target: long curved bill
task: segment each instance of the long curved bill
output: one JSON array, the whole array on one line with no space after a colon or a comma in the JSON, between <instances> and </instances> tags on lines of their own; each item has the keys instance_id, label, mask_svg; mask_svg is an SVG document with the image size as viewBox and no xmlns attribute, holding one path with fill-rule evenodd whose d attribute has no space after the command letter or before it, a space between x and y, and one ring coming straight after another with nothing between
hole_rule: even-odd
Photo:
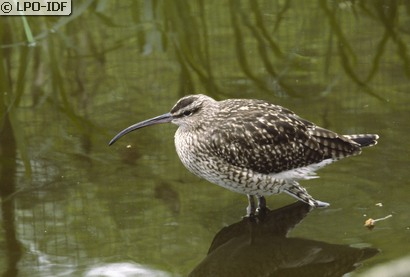
<instances>
[{"instance_id":1,"label":"long curved bill","mask_svg":"<svg viewBox=\"0 0 410 277\"><path fill-rule=\"evenodd\" d=\"M173 117L170 112L165 114L161 115L135 124L128 127L117 134L109 143L109 145L111 145L115 143L118 139L127 134L135 130L145 127L157 124L163 123L167 123L172 121Z\"/></svg>"}]
</instances>

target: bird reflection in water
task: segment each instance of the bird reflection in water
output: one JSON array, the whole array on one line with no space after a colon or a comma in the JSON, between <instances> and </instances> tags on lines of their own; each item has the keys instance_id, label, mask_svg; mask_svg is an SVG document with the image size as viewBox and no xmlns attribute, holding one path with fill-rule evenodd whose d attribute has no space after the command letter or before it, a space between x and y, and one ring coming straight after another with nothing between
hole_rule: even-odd
<instances>
[{"instance_id":1,"label":"bird reflection in water","mask_svg":"<svg viewBox=\"0 0 410 277\"><path fill-rule=\"evenodd\" d=\"M301 238L288 238L287 233L306 216L312 208L303 202L297 202L290 205L252 217L245 217L240 221L222 229L217 233L204 260L190 273L190 277L205 276L323 276L340 276L357 268L359 263L376 255L379 251L374 248L356 248L345 245L330 244L324 242Z\"/></svg>"}]
</instances>

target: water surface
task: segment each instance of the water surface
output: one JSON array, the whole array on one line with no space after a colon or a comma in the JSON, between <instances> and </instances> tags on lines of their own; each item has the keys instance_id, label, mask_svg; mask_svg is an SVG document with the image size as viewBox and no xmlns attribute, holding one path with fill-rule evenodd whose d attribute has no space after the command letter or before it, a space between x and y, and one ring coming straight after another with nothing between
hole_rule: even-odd
<instances>
[{"instance_id":1,"label":"water surface","mask_svg":"<svg viewBox=\"0 0 410 277\"><path fill-rule=\"evenodd\" d=\"M301 271L316 277L330 272L335 277L351 271L351 276L375 276L384 267L400 262L408 266L410 241L408 167L410 159L409 124L409 7L407 2L359 1L215 1L85 1L76 2L74 14L69 17L27 17L27 25L18 17L6 17L1 23L1 69L0 176L1 195L0 270L4 276L118 276L196 276L209 276L209 267L223 276L230 276L221 269L235 268L232 277L248 271L262 275L261 261L267 260L267 271L283 267L295 269L285 273L298 277ZM379 133L379 145L364 150L362 155L339 161L319 171L321 178L302 182L314 197L331 204L330 208L310 210L287 195L272 196L267 199L274 220L261 220L259 225L242 219L247 204L245 196L236 194L193 176L181 164L175 152L173 138L176 127L169 124L144 129L126 136L113 146L108 147L109 140L120 130L136 122L167 112L180 97L192 93L205 93L217 99L236 98L258 98L285 106L307 119L343 134L362 133ZM393 216L377 223L371 231L363 226L366 220L382 218L389 215ZM397 267L393 266L386 271L394 277ZM317 249L322 249L329 261L318 255ZM321 267L310 267L318 260Z\"/></svg>"}]
</instances>

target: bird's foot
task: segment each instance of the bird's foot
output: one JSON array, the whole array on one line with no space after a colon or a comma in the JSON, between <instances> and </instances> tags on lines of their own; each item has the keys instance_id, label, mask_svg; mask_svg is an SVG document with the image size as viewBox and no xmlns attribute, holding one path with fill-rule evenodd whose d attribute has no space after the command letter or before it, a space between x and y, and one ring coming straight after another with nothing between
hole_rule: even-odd
<instances>
[{"instance_id":1,"label":"bird's foot","mask_svg":"<svg viewBox=\"0 0 410 277\"><path fill-rule=\"evenodd\" d=\"M314 200L314 206L318 208L325 208L329 206L330 206L330 204L326 202L323 202L319 200Z\"/></svg>"},{"instance_id":2,"label":"bird's foot","mask_svg":"<svg viewBox=\"0 0 410 277\"><path fill-rule=\"evenodd\" d=\"M257 208L257 210L256 211L259 218L264 218L271 210L269 208L265 207L263 208Z\"/></svg>"},{"instance_id":3,"label":"bird's foot","mask_svg":"<svg viewBox=\"0 0 410 277\"><path fill-rule=\"evenodd\" d=\"M289 186L284 189L284 193L285 192L301 201L306 203L313 207L320 208L324 208L329 206L331 204L314 199L311 195L309 195L306 189L300 186L297 182L293 182L293 183L287 185Z\"/></svg>"},{"instance_id":4,"label":"bird's foot","mask_svg":"<svg viewBox=\"0 0 410 277\"><path fill-rule=\"evenodd\" d=\"M266 206L266 201L264 197L262 196L257 196L258 200L258 205L256 209L256 207L254 197L253 195L247 195L248 199L247 213L246 217L253 218L257 216L255 215L265 215L269 210Z\"/></svg>"},{"instance_id":5,"label":"bird's foot","mask_svg":"<svg viewBox=\"0 0 410 277\"><path fill-rule=\"evenodd\" d=\"M257 207L256 211L258 214L259 215L265 215L269 210L266 206L266 200L264 196L257 196L258 200L258 209Z\"/></svg>"}]
</instances>

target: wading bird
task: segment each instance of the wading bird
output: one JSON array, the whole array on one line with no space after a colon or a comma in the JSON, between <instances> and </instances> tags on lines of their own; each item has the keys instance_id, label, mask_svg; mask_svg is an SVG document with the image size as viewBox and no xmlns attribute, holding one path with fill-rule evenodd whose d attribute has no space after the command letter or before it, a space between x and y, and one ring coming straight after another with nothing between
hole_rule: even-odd
<instances>
[{"instance_id":1,"label":"wading bird","mask_svg":"<svg viewBox=\"0 0 410 277\"><path fill-rule=\"evenodd\" d=\"M217 101L205 95L198 94L183 97L174 106L170 112L132 125L120 132L110 141L109 146L129 132L151 125L170 122L179 126L175 135L175 142L176 150L180 159L187 169L196 175L232 191L247 195L249 203L247 210L248 215L254 215L256 210L254 196L258 197L258 211L266 208L265 196L284 192L314 207L325 207L330 204L314 199L297 181L307 179L316 177L315 171L324 166L345 157L360 154L362 147L372 146L377 143L378 135L374 134L341 135L329 130L320 127L309 121L305 120L286 108L260 100L248 99L232 99Z\"/></svg>"}]
</instances>

